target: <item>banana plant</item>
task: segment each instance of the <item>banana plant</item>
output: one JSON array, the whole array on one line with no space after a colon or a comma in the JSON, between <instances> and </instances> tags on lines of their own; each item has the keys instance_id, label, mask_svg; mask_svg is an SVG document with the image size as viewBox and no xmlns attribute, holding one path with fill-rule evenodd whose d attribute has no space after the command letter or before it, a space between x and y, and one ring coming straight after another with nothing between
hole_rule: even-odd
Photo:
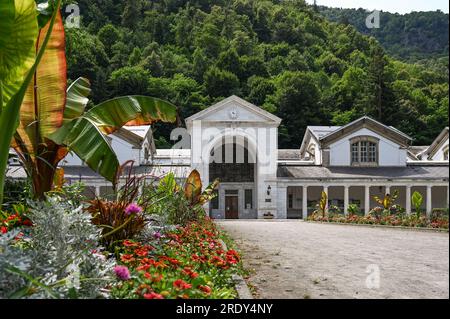
<instances>
[{"instance_id":1,"label":"banana plant","mask_svg":"<svg viewBox=\"0 0 450 319\"><path fill-rule=\"evenodd\" d=\"M321 198L319 202L319 209L322 215L322 217L325 217L327 212L328 197L326 192L322 191L321 196Z\"/></svg>"},{"instance_id":2,"label":"banana plant","mask_svg":"<svg viewBox=\"0 0 450 319\"><path fill-rule=\"evenodd\" d=\"M61 15L58 10L52 33L42 60L33 77L33 83L28 87L21 108L19 125L11 143L21 160L32 182L35 198L44 198L44 194L51 189L58 163L71 151L78 155L88 166L114 184L120 165L116 156L108 141L106 136L114 132L124 125L144 125L151 124L157 121L170 122L175 122L177 118L177 110L175 106L168 102L159 99L143 96L127 96L115 98L101 103L87 111L85 110L90 92L90 82L84 78L80 78L75 81L67 88L67 69L65 53L65 38L63 22ZM50 28L46 27L39 32L36 48L42 45L41 40Z\"/></svg>"},{"instance_id":3,"label":"banana plant","mask_svg":"<svg viewBox=\"0 0 450 319\"><path fill-rule=\"evenodd\" d=\"M381 198L377 196L373 196L374 200L386 210L390 209L390 208L396 200L398 198L399 194L398 190L395 190L393 194L384 194L386 195L382 198Z\"/></svg>"},{"instance_id":4,"label":"banana plant","mask_svg":"<svg viewBox=\"0 0 450 319\"><path fill-rule=\"evenodd\" d=\"M412 194L411 199L411 201L415 208L416 216L419 218L421 215L421 207L423 203L423 197L421 193L417 191L416 191Z\"/></svg>"},{"instance_id":5,"label":"banana plant","mask_svg":"<svg viewBox=\"0 0 450 319\"><path fill-rule=\"evenodd\" d=\"M12 138L17 127L22 103L38 66L42 58L50 38L60 5L61 0L54 1L53 10L44 31L40 35L37 8L34 0L1 0L0 5L0 121L0 206L3 201L3 192L10 145ZM37 36L41 36L40 46L36 47Z\"/></svg>"},{"instance_id":6,"label":"banana plant","mask_svg":"<svg viewBox=\"0 0 450 319\"><path fill-rule=\"evenodd\" d=\"M219 185L219 180L217 179L212 183L206 187L206 188L202 193L202 184L200 175L197 170L193 170L188 177L185 183L184 189L184 193L186 198L189 202L192 207L198 205L202 206L216 197L216 191Z\"/></svg>"}]
</instances>

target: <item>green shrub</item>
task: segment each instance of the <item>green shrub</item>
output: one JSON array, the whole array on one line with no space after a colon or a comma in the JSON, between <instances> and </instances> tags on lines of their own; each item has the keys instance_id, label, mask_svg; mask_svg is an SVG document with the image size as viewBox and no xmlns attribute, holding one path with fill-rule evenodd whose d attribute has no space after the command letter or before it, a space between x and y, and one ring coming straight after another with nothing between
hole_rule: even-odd
<instances>
[{"instance_id":1,"label":"green shrub","mask_svg":"<svg viewBox=\"0 0 450 319\"><path fill-rule=\"evenodd\" d=\"M33 227L21 233L17 230L0 236L0 298L96 298L108 295L102 294L102 289L113 280L112 275L113 259L107 260L98 243L100 231L91 221L91 215L85 212L82 206L77 207L58 196L48 197L47 202L29 202L30 211L28 215L33 222Z\"/></svg>"}]
</instances>

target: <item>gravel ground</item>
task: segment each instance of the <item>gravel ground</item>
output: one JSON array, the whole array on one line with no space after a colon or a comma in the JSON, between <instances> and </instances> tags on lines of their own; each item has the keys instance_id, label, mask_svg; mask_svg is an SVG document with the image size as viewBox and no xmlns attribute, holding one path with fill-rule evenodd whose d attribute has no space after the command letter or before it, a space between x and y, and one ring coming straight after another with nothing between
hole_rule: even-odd
<instances>
[{"instance_id":1,"label":"gravel ground","mask_svg":"<svg viewBox=\"0 0 450 319\"><path fill-rule=\"evenodd\" d=\"M256 290L256 297L265 298L449 298L449 233L426 232L406 230L309 223L300 221L240 221L223 221L217 222L236 242L243 254L244 266L249 269L254 269L248 281Z\"/></svg>"}]
</instances>

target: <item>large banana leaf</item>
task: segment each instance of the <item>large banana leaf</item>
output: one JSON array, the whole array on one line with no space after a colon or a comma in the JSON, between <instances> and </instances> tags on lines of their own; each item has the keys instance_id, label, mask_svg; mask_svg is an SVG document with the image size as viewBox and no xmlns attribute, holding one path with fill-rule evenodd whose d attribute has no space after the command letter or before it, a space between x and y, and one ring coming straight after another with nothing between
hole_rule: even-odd
<instances>
[{"instance_id":1,"label":"large banana leaf","mask_svg":"<svg viewBox=\"0 0 450 319\"><path fill-rule=\"evenodd\" d=\"M20 115L20 121L17 132L21 139L20 144L22 148L19 152L26 153L35 158L48 150L41 150L48 135L58 129L63 123L63 116L66 98L66 68L64 30L61 14L58 9L51 35L41 61L36 70L33 81L28 88L22 103ZM48 24L40 31L37 46L39 50L42 45L44 37L49 30L50 24ZM17 143L12 145L17 149Z\"/></svg>"},{"instance_id":2,"label":"large banana leaf","mask_svg":"<svg viewBox=\"0 0 450 319\"><path fill-rule=\"evenodd\" d=\"M66 124L59 130L51 136L52 140L57 144L64 145L79 156L90 168L97 172L108 180L114 183L119 165L118 160L106 137L89 118L81 117Z\"/></svg>"},{"instance_id":3,"label":"large banana leaf","mask_svg":"<svg viewBox=\"0 0 450 319\"><path fill-rule=\"evenodd\" d=\"M56 18L56 14L59 13L59 7L62 0L57 0L55 6L55 10L49 23L48 30L46 33L35 60L16 93L9 99L0 115L0 128L1 132L0 139L0 205L2 204L3 198L3 191L5 175L8 157L8 152L13 135L16 130L22 103L26 94L27 89L33 78L33 76L41 60L42 60L45 49L50 39Z\"/></svg>"},{"instance_id":4,"label":"large banana leaf","mask_svg":"<svg viewBox=\"0 0 450 319\"><path fill-rule=\"evenodd\" d=\"M188 177L185 183L184 191L186 199L192 204L196 204L198 201L202 193L202 184L200 175L198 171L197 170L193 170Z\"/></svg>"},{"instance_id":5,"label":"large banana leaf","mask_svg":"<svg viewBox=\"0 0 450 319\"><path fill-rule=\"evenodd\" d=\"M80 77L71 84L67 90L67 94L66 103L64 111L63 118L65 124L71 120L80 116L84 113L85 108L89 101L88 97L91 91L90 87L90 83L88 79Z\"/></svg>"},{"instance_id":6,"label":"large banana leaf","mask_svg":"<svg viewBox=\"0 0 450 319\"><path fill-rule=\"evenodd\" d=\"M119 165L117 158L110 145L105 134L112 133L121 127L126 124L151 124L157 121L172 122L176 122L177 110L175 106L162 100L150 97L140 96L127 96L117 98L104 102L93 108L82 116L64 124L59 130L48 137L57 144L66 146L75 153L91 168L100 174L108 180L114 183Z\"/></svg>"},{"instance_id":7,"label":"large banana leaf","mask_svg":"<svg viewBox=\"0 0 450 319\"><path fill-rule=\"evenodd\" d=\"M36 5L34 0L1 0L0 5L0 96L2 96L3 103L0 102L0 114L3 107L19 89L28 71L32 66L35 60L35 45L38 33L38 29Z\"/></svg>"},{"instance_id":8,"label":"large banana leaf","mask_svg":"<svg viewBox=\"0 0 450 319\"><path fill-rule=\"evenodd\" d=\"M177 118L177 108L172 104L166 101L156 98L144 96L126 96L116 98L103 102L86 112L84 116L92 120L102 132L109 135L124 125L148 125L158 121L167 122L175 122Z\"/></svg>"}]
</instances>

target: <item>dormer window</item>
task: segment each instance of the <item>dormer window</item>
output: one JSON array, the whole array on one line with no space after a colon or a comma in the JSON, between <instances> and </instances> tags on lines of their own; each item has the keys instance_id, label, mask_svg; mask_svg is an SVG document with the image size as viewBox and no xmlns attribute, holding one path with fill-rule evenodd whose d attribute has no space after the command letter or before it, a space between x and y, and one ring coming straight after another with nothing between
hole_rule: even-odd
<instances>
[{"instance_id":1,"label":"dormer window","mask_svg":"<svg viewBox=\"0 0 450 319\"><path fill-rule=\"evenodd\" d=\"M379 139L369 136L359 136L350 140L351 146L351 166L377 166L379 157L378 152L378 145Z\"/></svg>"}]
</instances>

